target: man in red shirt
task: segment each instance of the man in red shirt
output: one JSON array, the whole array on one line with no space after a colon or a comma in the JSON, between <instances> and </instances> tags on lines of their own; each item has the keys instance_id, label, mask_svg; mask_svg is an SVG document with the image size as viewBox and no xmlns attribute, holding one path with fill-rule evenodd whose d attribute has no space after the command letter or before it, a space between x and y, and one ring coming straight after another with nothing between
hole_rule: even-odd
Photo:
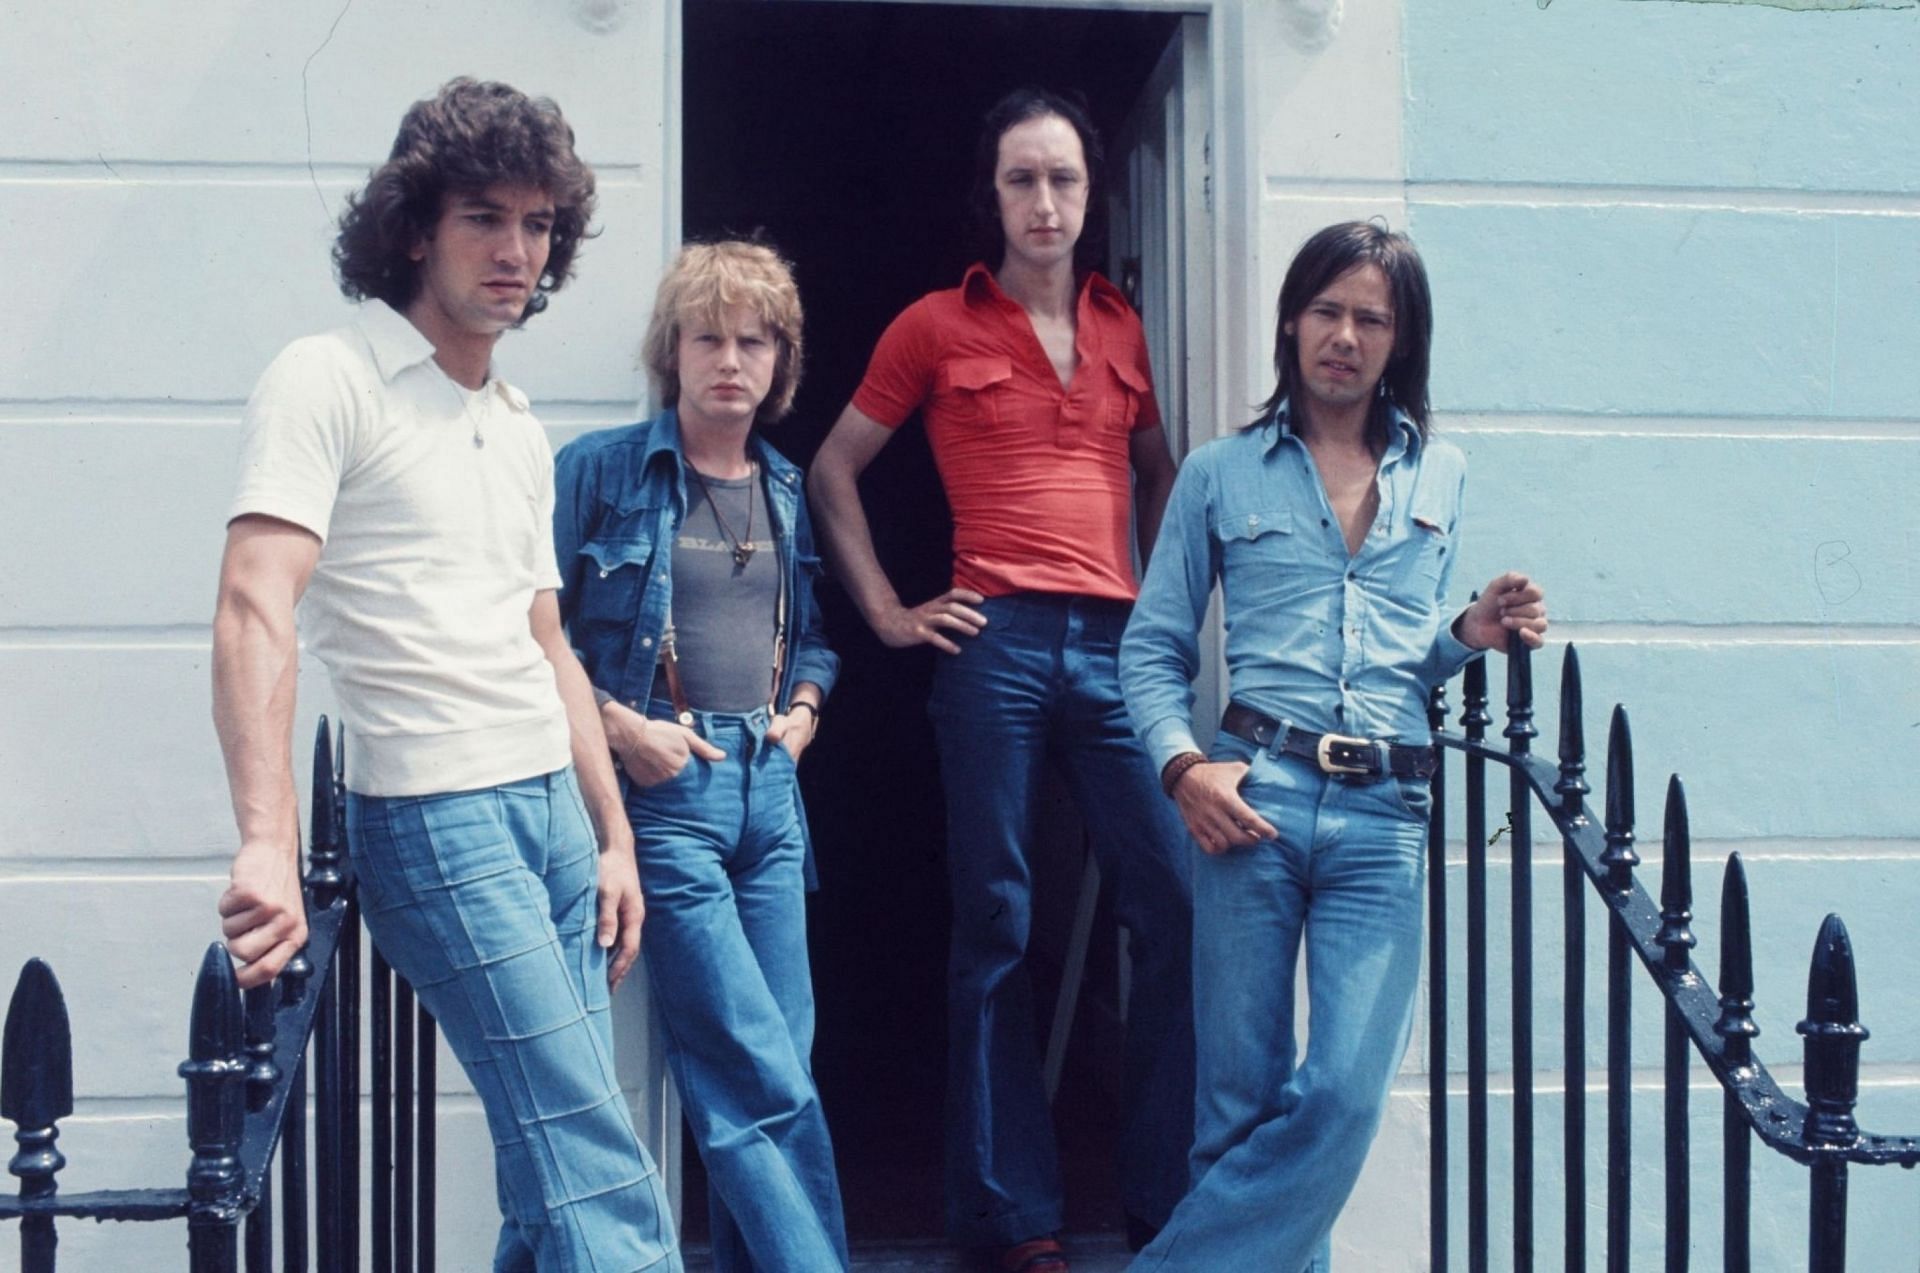
<instances>
[{"instance_id":1,"label":"man in red shirt","mask_svg":"<svg viewBox=\"0 0 1920 1273\"><path fill-rule=\"evenodd\" d=\"M810 490L842 582L881 641L896 648L926 643L942 651L930 703L947 795L953 926L950 962L946 1220L950 1236L962 1245L1000 1248L1003 1269L1058 1273L1067 1266L1053 1234L1063 1219L1058 1163L1035 1040L1025 957L1031 914L1029 854L1041 768L1049 757L1060 764L1089 830L1133 958L1119 1171L1130 1239L1143 1244L1185 1191L1192 1129L1191 905L1187 839L1131 729L1117 681L1117 645L1137 592L1130 531L1148 553L1175 474L1154 396L1140 321L1117 290L1091 269L1092 242L1082 235L1101 160L1098 138L1081 108L1047 92L1021 89L988 112L977 157L974 202L988 250L957 288L930 294L905 310L881 337L863 382L815 458ZM905 605L878 564L856 479L915 410L921 411L954 517L954 584L935 599Z\"/></svg>"}]
</instances>

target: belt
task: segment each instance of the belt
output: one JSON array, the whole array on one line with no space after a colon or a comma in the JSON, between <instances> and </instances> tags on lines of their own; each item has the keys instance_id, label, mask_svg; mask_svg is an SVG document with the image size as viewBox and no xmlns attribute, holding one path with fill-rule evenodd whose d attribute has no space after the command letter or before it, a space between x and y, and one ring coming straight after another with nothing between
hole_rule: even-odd
<instances>
[{"instance_id":1,"label":"belt","mask_svg":"<svg viewBox=\"0 0 1920 1273\"><path fill-rule=\"evenodd\" d=\"M1434 745L1415 746L1343 735L1305 731L1234 702L1225 709L1220 730L1263 749L1271 749L1313 762L1322 772L1344 778L1372 781L1388 776L1406 779L1427 779L1439 766L1438 750Z\"/></svg>"}]
</instances>

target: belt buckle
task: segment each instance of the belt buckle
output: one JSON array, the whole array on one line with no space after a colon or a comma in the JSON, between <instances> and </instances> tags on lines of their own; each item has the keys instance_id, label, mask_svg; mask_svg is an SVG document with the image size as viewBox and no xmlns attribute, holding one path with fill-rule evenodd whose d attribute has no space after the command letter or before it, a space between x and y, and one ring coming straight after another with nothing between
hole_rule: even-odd
<instances>
[{"instance_id":1,"label":"belt buckle","mask_svg":"<svg viewBox=\"0 0 1920 1273\"><path fill-rule=\"evenodd\" d=\"M1332 775L1377 776L1382 770L1382 762L1377 743L1364 738L1327 733L1322 734L1316 746L1315 757L1319 768L1325 773ZM1368 763L1355 763L1353 757L1355 753L1366 755ZM1336 758L1335 748L1342 749L1346 755L1341 758Z\"/></svg>"}]
</instances>

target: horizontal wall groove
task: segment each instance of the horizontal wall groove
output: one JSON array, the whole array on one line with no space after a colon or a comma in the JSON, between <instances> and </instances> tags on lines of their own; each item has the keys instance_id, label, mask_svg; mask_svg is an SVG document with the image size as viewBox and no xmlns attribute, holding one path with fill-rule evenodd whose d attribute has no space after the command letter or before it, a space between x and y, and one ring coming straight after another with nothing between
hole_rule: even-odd
<instances>
[{"instance_id":1,"label":"horizontal wall groove","mask_svg":"<svg viewBox=\"0 0 1920 1273\"><path fill-rule=\"evenodd\" d=\"M1920 1087L1920 1067L1909 1063L1892 1063L1878 1067L1863 1058L1859 1078L1862 1097L1867 1099L1874 1090L1898 1091ZM1800 1064L1794 1062L1776 1063L1765 1055L1764 1044L1755 1044L1769 1072L1790 1097L1805 1100ZM1658 1097L1666 1088L1663 1068L1647 1067L1631 1071L1630 1088L1638 1096ZM1720 1092L1719 1085L1696 1052L1691 1054L1688 1091L1695 1095ZM1564 1072L1552 1069L1535 1071L1533 1088L1536 1098L1557 1098L1563 1094ZM1424 1097L1428 1094L1424 1071L1403 1070L1393 1087L1396 1095ZM1487 1091L1494 1097L1511 1097L1515 1091L1513 1073L1493 1071L1488 1074ZM1590 1060L1586 1090L1589 1099L1604 1097L1608 1086L1603 1068L1596 1072L1596 1063ZM1468 1096L1468 1077L1464 1069L1448 1069L1448 1097L1461 1100ZM1857 1112L1870 1128L1882 1134L1914 1134L1916 1127L1874 1127L1871 1107ZM1695 1103L1694 1115L1719 1117L1719 1106ZM1636 981L1635 994L1654 994L1652 987ZM1786 1043L1797 1054L1801 1045L1796 1037ZM1659 1117L1657 1102L1646 1116ZM1604 1046L1604 1041L1589 1039L1590 1045Z\"/></svg>"},{"instance_id":2,"label":"horizontal wall groove","mask_svg":"<svg viewBox=\"0 0 1920 1273\"><path fill-rule=\"evenodd\" d=\"M82 1097L76 1094L75 1113L59 1123L62 1129L83 1125L99 1125L133 1121L144 1122L185 1122L185 1096L170 1097L163 1092L142 1095ZM448 1085L436 1088L435 1098L440 1116L469 1116L482 1113L478 1098L467 1088ZM364 1115L371 1109L372 1097L363 1091L360 1102ZM639 1089L622 1088L629 1096L636 1094Z\"/></svg>"},{"instance_id":3,"label":"horizontal wall groove","mask_svg":"<svg viewBox=\"0 0 1920 1273\"><path fill-rule=\"evenodd\" d=\"M1693 836L1690 842L1697 884L1711 871L1716 881L1722 860L1735 850L1754 871L1769 863L1816 862L1826 865L1911 861L1920 864L1920 839L1900 838L1836 837L1828 840L1803 837L1769 837L1745 839ZM1561 872L1560 837L1542 813L1536 813L1532 867L1537 872ZM1662 849L1655 827L1642 826L1650 835L1636 846L1642 858L1636 873L1644 883L1657 882ZM1484 857L1489 868L1511 868L1510 842L1504 833L1488 850ZM1444 857L1448 869L1466 868L1465 841L1450 838ZM1588 802L1596 811L1605 794L1603 776L1588 795ZM1504 800L1504 781L1490 786L1490 795Z\"/></svg>"},{"instance_id":4,"label":"horizontal wall groove","mask_svg":"<svg viewBox=\"0 0 1920 1273\"><path fill-rule=\"evenodd\" d=\"M0 426L85 426L97 424L234 427L240 422L246 399L61 398L57 399L0 399ZM532 406L543 423L566 424L627 423L637 418L635 399L551 399L537 399ZM342 323L349 321L352 315L342 312Z\"/></svg>"},{"instance_id":5,"label":"horizontal wall groove","mask_svg":"<svg viewBox=\"0 0 1920 1273\"><path fill-rule=\"evenodd\" d=\"M1584 412L1557 407L1545 409L1510 409L1479 407L1446 408L1436 408L1440 430L1462 434L1560 434L1583 437L1597 436L1769 440L1876 440L1920 443L1920 417L1858 418L1833 418L1798 415L1647 415L1600 411Z\"/></svg>"},{"instance_id":6,"label":"horizontal wall groove","mask_svg":"<svg viewBox=\"0 0 1920 1273\"><path fill-rule=\"evenodd\" d=\"M231 855L200 852L176 857L130 856L64 856L56 858L0 859L0 888L12 885L102 886L135 885L143 887L159 882L198 884L226 879L230 868Z\"/></svg>"},{"instance_id":7,"label":"horizontal wall groove","mask_svg":"<svg viewBox=\"0 0 1920 1273\"><path fill-rule=\"evenodd\" d=\"M168 624L95 626L31 625L0 625L0 651L32 651L90 649L182 649L209 650L211 642L211 621L206 624ZM208 562L208 608L211 616L213 574L216 563Z\"/></svg>"},{"instance_id":8,"label":"horizontal wall groove","mask_svg":"<svg viewBox=\"0 0 1920 1273\"><path fill-rule=\"evenodd\" d=\"M1296 198L1323 199L1353 196L1376 198L1383 196L1402 198L1409 188L1403 178L1337 177L1321 177L1305 175L1270 175L1265 178L1264 195L1268 201L1283 201Z\"/></svg>"},{"instance_id":9,"label":"horizontal wall groove","mask_svg":"<svg viewBox=\"0 0 1920 1273\"><path fill-rule=\"evenodd\" d=\"M1888 624L1836 623L1832 625L1792 623L1747 623L1713 624L1614 622L1592 619L1587 621L1554 621L1550 634L1554 644L1610 645L1765 646L1834 646L1920 647L1920 625L1904 623Z\"/></svg>"},{"instance_id":10,"label":"horizontal wall groove","mask_svg":"<svg viewBox=\"0 0 1920 1273\"><path fill-rule=\"evenodd\" d=\"M0 185L246 186L329 186L357 190L381 161L376 158L363 163L331 162L309 164L303 160L236 161L201 159L162 160L97 155L61 159L0 157ZM593 163L599 190L643 185L647 173L644 164Z\"/></svg>"},{"instance_id":11,"label":"horizontal wall groove","mask_svg":"<svg viewBox=\"0 0 1920 1273\"><path fill-rule=\"evenodd\" d=\"M1756 212L1792 214L1920 217L1920 193L1889 191L1814 191L1759 187L1737 187L1429 181L1410 180L1404 184L1408 203L1441 206L1560 206L1580 208L1634 207L1662 210Z\"/></svg>"}]
</instances>

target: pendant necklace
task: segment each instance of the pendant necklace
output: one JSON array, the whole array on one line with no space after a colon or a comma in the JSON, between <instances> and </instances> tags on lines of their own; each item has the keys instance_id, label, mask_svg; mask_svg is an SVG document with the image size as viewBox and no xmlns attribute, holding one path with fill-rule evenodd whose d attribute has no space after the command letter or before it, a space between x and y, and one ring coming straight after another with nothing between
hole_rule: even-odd
<instances>
[{"instance_id":1,"label":"pendant necklace","mask_svg":"<svg viewBox=\"0 0 1920 1273\"><path fill-rule=\"evenodd\" d=\"M704 476L690 462L686 467L698 484L717 525L730 548L731 555L737 567L744 570L756 550L751 540L754 520L754 504L752 482L758 466L749 463L748 511L745 537L736 537L722 515Z\"/></svg>"},{"instance_id":2,"label":"pendant necklace","mask_svg":"<svg viewBox=\"0 0 1920 1273\"><path fill-rule=\"evenodd\" d=\"M446 383L462 406L462 413L470 429L472 446L477 449L484 448L485 444L481 423L485 415L484 405L485 397L493 383L490 377L476 390L469 390L441 369ZM476 403L482 404L483 408L477 415L474 408Z\"/></svg>"}]
</instances>

